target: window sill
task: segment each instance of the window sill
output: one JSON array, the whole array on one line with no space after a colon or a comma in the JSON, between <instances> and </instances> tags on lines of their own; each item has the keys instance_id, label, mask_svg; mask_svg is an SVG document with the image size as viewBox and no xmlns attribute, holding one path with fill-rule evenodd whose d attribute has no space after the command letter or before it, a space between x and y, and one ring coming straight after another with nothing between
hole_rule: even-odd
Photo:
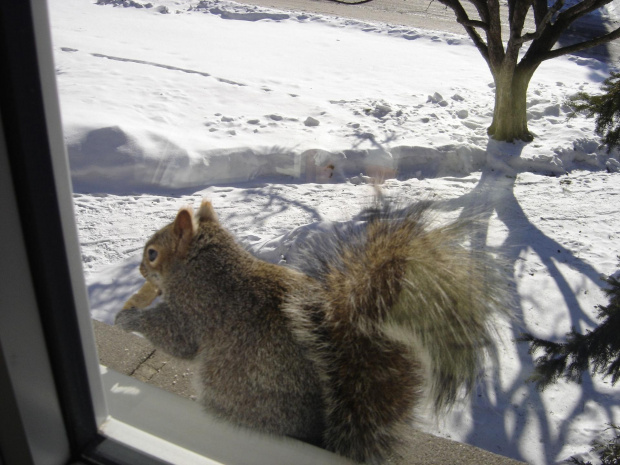
<instances>
[{"instance_id":1,"label":"window sill","mask_svg":"<svg viewBox=\"0 0 620 465\"><path fill-rule=\"evenodd\" d=\"M140 450L144 453L155 456L168 462L186 465L201 464L241 464L268 465L294 463L299 465L324 464L346 464L350 462L330 452L290 438L272 436L232 426L209 415L195 402L139 381L102 366L102 380L110 417L100 427L100 431L108 438Z\"/></svg>"}]
</instances>

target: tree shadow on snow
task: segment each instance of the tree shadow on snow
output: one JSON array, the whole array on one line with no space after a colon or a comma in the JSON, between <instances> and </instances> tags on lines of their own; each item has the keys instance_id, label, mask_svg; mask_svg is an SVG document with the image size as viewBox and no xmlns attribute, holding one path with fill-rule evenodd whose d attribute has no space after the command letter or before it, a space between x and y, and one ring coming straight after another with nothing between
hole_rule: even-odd
<instances>
[{"instance_id":1,"label":"tree shadow on snow","mask_svg":"<svg viewBox=\"0 0 620 465\"><path fill-rule=\"evenodd\" d=\"M109 325L113 325L116 313L121 310L124 304L144 283L144 279L139 272L139 265L141 258L141 254L136 254L134 257L124 261L122 265L114 265L106 267L90 277L87 281L87 290L91 313L92 318Z\"/></svg>"},{"instance_id":2,"label":"tree shadow on snow","mask_svg":"<svg viewBox=\"0 0 620 465\"><path fill-rule=\"evenodd\" d=\"M268 219L285 213L293 208L297 208L306 212L311 217L312 221L323 221L322 216L318 210L301 201L292 199L282 195L275 185L262 185L255 188L246 188L243 193L242 202L246 199L250 199L254 197L262 197L266 199L265 203L261 205L261 211L257 212L252 223L257 224L264 223ZM230 220L246 214L232 211L226 218Z\"/></svg>"},{"instance_id":3,"label":"tree shadow on snow","mask_svg":"<svg viewBox=\"0 0 620 465\"><path fill-rule=\"evenodd\" d=\"M517 274L520 262L526 254L535 253L543 263L565 302L572 327L580 328L583 324L591 326L595 323L584 310L557 264L565 263L598 286L602 286L600 275L595 268L574 255L572 251L548 236L530 221L515 195L514 190L517 172L504 163L493 160L498 151L511 150L511 157L519 157L524 145L498 143L490 139L487 149L488 162L479 182L473 190L457 199L437 203L439 208L446 211L461 210L460 216L466 218L475 217L479 219L475 224L472 234L473 244L486 245L491 218L495 215L507 228L507 236L502 244L494 250L500 257L509 273ZM571 432L571 422L586 410L586 401L593 400L603 407L606 402L605 396L595 391L590 374L584 372L578 400L571 398L570 402L573 407L557 430L550 420L553 415L543 401L542 395L533 383L527 381L533 370L533 356L528 353L528 344L516 341L517 354L520 364L519 372L510 374L511 384L503 388L500 378L500 367L493 362L491 382L479 387L474 402L472 429L465 441L490 451L524 460L523 451L529 448L541 450L546 463L555 463L560 459L559 455ZM512 293L515 319L510 323L510 340L505 339L499 344L511 344L525 332L536 332L535 328L527 328L523 319L525 304L514 286ZM525 444L527 428L538 426L540 444ZM609 407L605 411L607 422L612 422L612 413Z\"/></svg>"}]
</instances>

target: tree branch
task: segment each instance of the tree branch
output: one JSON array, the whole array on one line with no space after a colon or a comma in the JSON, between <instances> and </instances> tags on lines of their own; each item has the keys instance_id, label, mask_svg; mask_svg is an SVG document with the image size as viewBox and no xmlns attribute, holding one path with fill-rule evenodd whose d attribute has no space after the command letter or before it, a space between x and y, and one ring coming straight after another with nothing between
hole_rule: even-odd
<instances>
[{"instance_id":1,"label":"tree branch","mask_svg":"<svg viewBox=\"0 0 620 465\"><path fill-rule=\"evenodd\" d=\"M492 68L497 68L504 61L505 55L504 46L502 40L502 31L500 5L499 0L487 0L487 6L489 14L489 30L487 33L487 37L489 53L489 59L492 64Z\"/></svg>"},{"instance_id":2,"label":"tree branch","mask_svg":"<svg viewBox=\"0 0 620 465\"><path fill-rule=\"evenodd\" d=\"M508 3L508 21L512 30L512 25L514 21L514 17L516 12L518 11L517 6L519 9L523 9L527 12L529 8L531 3L534 0L528 0L525 3L521 0L508 0L507 5Z\"/></svg>"},{"instance_id":3,"label":"tree branch","mask_svg":"<svg viewBox=\"0 0 620 465\"><path fill-rule=\"evenodd\" d=\"M469 0L470 3L473 4L477 11L480 17L481 21L485 22L486 24L488 21L488 11L487 4L486 0Z\"/></svg>"},{"instance_id":4,"label":"tree branch","mask_svg":"<svg viewBox=\"0 0 620 465\"><path fill-rule=\"evenodd\" d=\"M438 0L439 2L452 9L455 13L457 22L465 27L478 27L484 30L488 30L488 25L485 21L477 20L470 19L466 11L463 7L459 0ZM480 2L476 1L471 2L478 8Z\"/></svg>"},{"instance_id":5,"label":"tree branch","mask_svg":"<svg viewBox=\"0 0 620 465\"><path fill-rule=\"evenodd\" d=\"M457 17L457 22L465 27L477 27L485 31L489 31L489 25L483 21L477 20L468 19L460 20Z\"/></svg>"},{"instance_id":6,"label":"tree branch","mask_svg":"<svg viewBox=\"0 0 620 465\"><path fill-rule=\"evenodd\" d=\"M582 0L566 10L560 14L558 19L562 21L566 21L570 24L575 20L611 2L613 0Z\"/></svg>"},{"instance_id":7,"label":"tree branch","mask_svg":"<svg viewBox=\"0 0 620 465\"><path fill-rule=\"evenodd\" d=\"M551 20L554 14L562 8L566 0L557 0L551 8L546 7L542 8L540 2L537 2L535 6L535 22L537 31L540 29L545 27ZM546 4L545 0L542 4Z\"/></svg>"},{"instance_id":8,"label":"tree branch","mask_svg":"<svg viewBox=\"0 0 620 465\"><path fill-rule=\"evenodd\" d=\"M604 44L616 39L620 38L620 27L615 30L597 38L592 39L582 42L550 51L541 55L540 58L540 62L544 61L568 54L573 53L599 45Z\"/></svg>"},{"instance_id":9,"label":"tree branch","mask_svg":"<svg viewBox=\"0 0 620 465\"><path fill-rule=\"evenodd\" d=\"M374 0L355 0L351 1L341 0L329 0L337 3L338 3L350 5L357 5L367 3L372 1Z\"/></svg>"},{"instance_id":10,"label":"tree branch","mask_svg":"<svg viewBox=\"0 0 620 465\"><path fill-rule=\"evenodd\" d=\"M437 0L441 3L453 10L456 16L457 22L463 26L467 33L474 43L485 60L489 63L489 51L487 45L476 30L475 27L479 27L485 30L488 30L488 24L482 21L471 20L459 0Z\"/></svg>"},{"instance_id":11,"label":"tree branch","mask_svg":"<svg viewBox=\"0 0 620 465\"><path fill-rule=\"evenodd\" d=\"M534 20L536 25L540 23L540 21L545 15L548 9L548 4L547 0L534 0L533 5L534 16Z\"/></svg>"},{"instance_id":12,"label":"tree branch","mask_svg":"<svg viewBox=\"0 0 620 465\"><path fill-rule=\"evenodd\" d=\"M540 37L547 26L551 21L554 14L561 9L564 4L565 0L557 0L553 6L549 9L547 11L543 18L536 24L536 31L532 33L527 33L520 37L514 39L515 43L522 44L529 41L534 40Z\"/></svg>"}]
</instances>

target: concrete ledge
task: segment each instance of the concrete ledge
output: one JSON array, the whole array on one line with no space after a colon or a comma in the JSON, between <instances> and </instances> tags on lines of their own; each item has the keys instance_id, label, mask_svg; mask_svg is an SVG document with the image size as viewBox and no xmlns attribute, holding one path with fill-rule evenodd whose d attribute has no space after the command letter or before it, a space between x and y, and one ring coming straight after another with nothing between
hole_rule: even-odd
<instances>
[{"instance_id":1,"label":"concrete ledge","mask_svg":"<svg viewBox=\"0 0 620 465\"><path fill-rule=\"evenodd\" d=\"M194 399L195 395L191 383L193 373L190 363L185 361L174 358L157 350L145 339L134 334L130 334L118 328L93 320L96 344L101 365L105 366L126 375L184 397Z\"/></svg>"},{"instance_id":2,"label":"concrete ledge","mask_svg":"<svg viewBox=\"0 0 620 465\"><path fill-rule=\"evenodd\" d=\"M191 383L193 369L190 363L169 356L157 350L145 339L134 334L127 333L115 327L93 320L94 333L101 365L186 398L196 399ZM411 433L405 444L398 448L398 456L388 462L395 465L434 465L458 464L463 465L519 465L525 463L511 459L471 446L411 429Z\"/></svg>"}]
</instances>

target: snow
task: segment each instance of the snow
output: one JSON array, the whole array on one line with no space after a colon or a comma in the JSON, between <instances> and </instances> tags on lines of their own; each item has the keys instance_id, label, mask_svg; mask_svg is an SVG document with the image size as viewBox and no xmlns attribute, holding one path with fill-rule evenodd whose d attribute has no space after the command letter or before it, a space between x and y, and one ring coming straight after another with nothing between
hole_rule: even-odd
<instances>
[{"instance_id":1,"label":"snow","mask_svg":"<svg viewBox=\"0 0 620 465\"><path fill-rule=\"evenodd\" d=\"M52 31L64 129L74 189L74 203L93 318L110 324L124 301L142 282L137 267L145 239L173 218L179 208L210 197L223 224L254 252L275 263L290 254L309 231L322 228L330 221L346 221L374 200L373 179L383 180L382 193L401 203L430 199L438 201L442 219L473 211L483 219L486 246L504 257L504 266L515 282L514 319L497 322L497 348L471 401L463 401L448 416L424 420L422 429L534 464L553 464L576 454L587 456L591 441L602 436L607 423L620 423L619 392L605 378L585 376L582 386L560 382L541 393L526 381L534 365L525 345L514 340L525 330L539 337L559 339L574 326L583 331L596 325L596 305L606 304L600 276L617 272L620 252L620 179L618 154L600 149L592 121L579 116L568 121L565 99L578 90L596 93L611 69L593 58L570 56L544 62L530 84L528 108L530 129L537 137L531 144L498 144L485 136L493 111L492 77L482 58L465 36L295 12L274 11L225 1L160 0L153 8L130 8L96 5L89 0L51 0Z\"/></svg>"}]
</instances>

